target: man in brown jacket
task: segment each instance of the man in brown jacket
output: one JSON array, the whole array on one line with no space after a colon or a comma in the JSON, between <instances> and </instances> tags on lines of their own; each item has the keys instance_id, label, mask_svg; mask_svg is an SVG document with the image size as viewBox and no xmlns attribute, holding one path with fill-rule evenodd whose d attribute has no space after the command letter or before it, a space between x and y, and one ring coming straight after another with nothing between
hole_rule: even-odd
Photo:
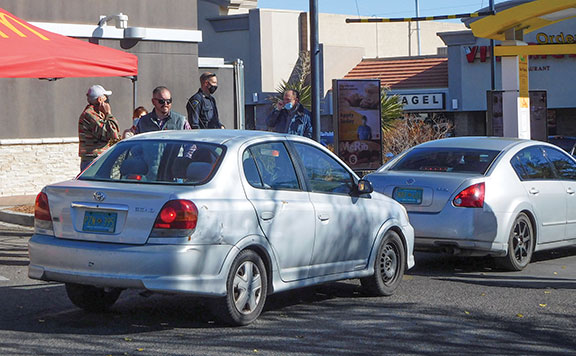
<instances>
[{"instance_id":1,"label":"man in brown jacket","mask_svg":"<svg viewBox=\"0 0 576 356\"><path fill-rule=\"evenodd\" d=\"M80 116L78 125L79 139L79 155L81 158L80 170L82 171L88 167L95 158L113 144L119 140L120 134L119 124L112 114L108 96L113 92L104 89L101 85L94 85L86 92L88 104Z\"/></svg>"}]
</instances>

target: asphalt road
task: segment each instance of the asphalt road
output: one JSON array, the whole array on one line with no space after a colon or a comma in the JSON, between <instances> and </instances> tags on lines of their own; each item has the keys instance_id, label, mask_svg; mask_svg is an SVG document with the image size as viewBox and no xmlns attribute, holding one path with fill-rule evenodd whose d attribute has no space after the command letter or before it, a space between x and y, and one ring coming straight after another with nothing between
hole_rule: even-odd
<instances>
[{"instance_id":1,"label":"asphalt road","mask_svg":"<svg viewBox=\"0 0 576 356\"><path fill-rule=\"evenodd\" d=\"M74 307L68 300L61 284L34 281L27 278L27 241L30 235L29 230L0 223L0 355L308 355L334 355L343 354L366 355L411 354L486 354L559 355L576 354L576 247L553 252L537 253L534 263L521 273L494 272L491 259L471 259L420 253L416 257L417 267L409 271L397 293L391 297L373 298L364 296L357 280L339 282L270 296L265 311L258 321L246 327L223 327L214 323L202 300L184 296L153 295L145 298L134 291L125 292L111 311L103 314L88 314Z\"/></svg>"}]
</instances>

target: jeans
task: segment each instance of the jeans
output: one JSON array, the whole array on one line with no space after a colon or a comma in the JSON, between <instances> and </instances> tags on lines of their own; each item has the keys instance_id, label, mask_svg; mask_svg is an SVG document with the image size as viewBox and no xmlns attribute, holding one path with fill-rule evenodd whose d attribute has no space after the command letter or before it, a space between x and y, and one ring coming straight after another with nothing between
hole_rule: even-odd
<instances>
[{"instance_id":1,"label":"jeans","mask_svg":"<svg viewBox=\"0 0 576 356\"><path fill-rule=\"evenodd\" d=\"M93 160L91 159L82 159L80 165L80 171L82 172L91 164Z\"/></svg>"}]
</instances>

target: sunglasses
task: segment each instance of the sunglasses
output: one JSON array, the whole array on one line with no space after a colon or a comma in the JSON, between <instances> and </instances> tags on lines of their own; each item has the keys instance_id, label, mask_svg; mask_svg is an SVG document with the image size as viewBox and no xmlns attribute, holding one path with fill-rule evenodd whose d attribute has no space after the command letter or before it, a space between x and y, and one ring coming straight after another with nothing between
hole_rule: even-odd
<instances>
[{"instance_id":1,"label":"sunglasses","mask_svg":"<svg viewBox=\"0 0 576 356\"><path fill-rule=\"evenodd\" d=\"M106 97L105 103L110 103L110 98L108 97Z\"/></svg>"},{"instance_id":2,"label":"sunglasses","mask_svg":"<svg viewBox=\"0 0 576 356\"><path fill-rule=\"evenodd\" d=\"M170 105L172 103L172 99L160 99L154 98L160 105L164 105L165 104Z\"/></svg>"}]
</instances>

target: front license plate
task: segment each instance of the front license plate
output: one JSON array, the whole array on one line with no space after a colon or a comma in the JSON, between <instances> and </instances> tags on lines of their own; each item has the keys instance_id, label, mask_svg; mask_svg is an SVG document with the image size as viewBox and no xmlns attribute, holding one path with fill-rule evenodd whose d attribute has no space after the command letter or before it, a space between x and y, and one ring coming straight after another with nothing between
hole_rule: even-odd
<instances>
[{"instance_id":1,"label":"front license plate","mask_svg":"<svg viewBox=\"0 0 576 356\"><path fill-rule=\"evenodd\" d=\"M86 211L84 217L82 230L85 232L108 233L114 233L116 225L117 217L117 213L113 212L104 212Z\"/></svg>"},{"instance_id":2,"label":"front license plate","mask_svg":"<svg viewBox=\"0 0 576 356\"><path fill-rule=\"evenodd\" d=\"M397 201L404 204L422 204L422 189L410 188L396 188L393 193L393 198Z\"/></svg>"}]
</instances>

